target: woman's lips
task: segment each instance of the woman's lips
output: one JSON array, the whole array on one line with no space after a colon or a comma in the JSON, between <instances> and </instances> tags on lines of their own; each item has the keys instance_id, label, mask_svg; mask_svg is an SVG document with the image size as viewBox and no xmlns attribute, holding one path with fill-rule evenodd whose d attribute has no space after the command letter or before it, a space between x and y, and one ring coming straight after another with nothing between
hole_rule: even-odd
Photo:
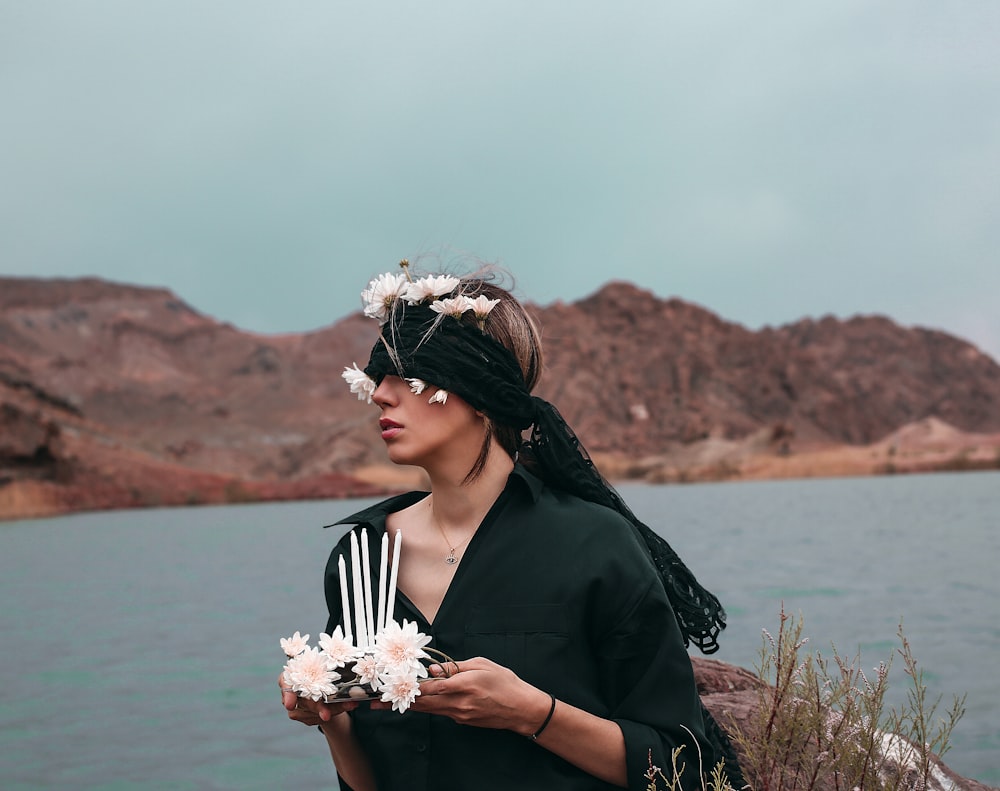
<instances>
[{"instance_id":1,"label":"woman's lips","mask_svg":"<svg viewBox=\"0 0 1000 791\"><path fill-rule=\"evenodd\" d=\"M403 428L402 425L395 422L387 418L379 419L379 425L381 432L382 439L385 440L389 439L396 435Z\"/></svg>"}]
</instances>

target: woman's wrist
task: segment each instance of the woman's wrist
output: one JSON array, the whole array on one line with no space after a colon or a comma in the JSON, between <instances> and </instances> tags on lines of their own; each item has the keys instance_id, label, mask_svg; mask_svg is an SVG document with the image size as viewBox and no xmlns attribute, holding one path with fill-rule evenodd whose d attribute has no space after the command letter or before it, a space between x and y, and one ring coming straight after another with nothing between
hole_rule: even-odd
<instances>
[{"instance_id":1,"label":"woman's wrist","mask_svg":"<svg viewBox=\"0 0 1000 791\"><path fill-rule=\"evenodd\" d=\"M556 704L557 702L555 696L550 693L550 707L547 715L540 726L535 732L531 734L531 739L536 740L548 726L555 712Z\"/></svg>"},{"instance_id":2,"label":"woman's wrist","mask_svg":"<svg viewBox=\"0 0 1000 791\"><path fill-rule=\"evenodd\" d=\"M538 738L545 729L549 727L556 705L556 699L552 694L534 688L530 706L525 706L525 716L518 730L521 735L534 740Z\"/></svg>"}]
</instances>

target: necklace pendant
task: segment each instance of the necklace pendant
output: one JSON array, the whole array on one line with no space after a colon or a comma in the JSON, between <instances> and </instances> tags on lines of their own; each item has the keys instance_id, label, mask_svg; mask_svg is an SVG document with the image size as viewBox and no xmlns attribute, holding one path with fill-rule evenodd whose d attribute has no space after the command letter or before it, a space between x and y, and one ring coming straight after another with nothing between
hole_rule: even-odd
<instances>
[{"instance_id":1,"label":"necklace pendant","mask_svg":"<svg viewBox=\"0 0 1000 791\"><path fill-rule=\"evenodd\" d=\"M458 561L454 553L454 550L451 550L449 556L445 560L446 564L452 565L456 564Z\"/></svg>"}]
</instances>

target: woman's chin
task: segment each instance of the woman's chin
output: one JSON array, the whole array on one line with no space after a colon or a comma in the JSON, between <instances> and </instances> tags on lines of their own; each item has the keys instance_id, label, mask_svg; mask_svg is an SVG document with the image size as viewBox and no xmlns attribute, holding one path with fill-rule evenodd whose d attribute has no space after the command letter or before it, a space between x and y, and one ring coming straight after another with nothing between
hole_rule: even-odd
<instances>
[{"instance_id":1,"label":"woman's chin","mask_svg":"<svg viewBox=\"0 0 1000 791\"><path fill-rule=\"evenodd\" d=\"M391 444L387 448L387 454L390 461L395 464L406 466L420 466L420 460L414 454L406 452L407 451Z\"/></svg>"}]
</instances>

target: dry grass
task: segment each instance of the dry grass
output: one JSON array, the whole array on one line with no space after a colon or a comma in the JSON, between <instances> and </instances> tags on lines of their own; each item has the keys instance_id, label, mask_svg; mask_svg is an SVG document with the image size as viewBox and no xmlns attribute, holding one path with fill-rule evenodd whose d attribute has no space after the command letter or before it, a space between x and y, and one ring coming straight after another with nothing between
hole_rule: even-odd
<instances>
[{"instance_id":1,"label":"dry grass","mask_svg":"<svg viewBox=\"0 0 1000 791\"><path fill-rule=\"evenodd\" d=\"M869 674L862 669L859 655L848 661L834 649L830 658L807 651L801 617L794 623L782 609L778 632L773 638L765 629L758 670L760 697L749 720L730 733L741 754L742 768L750 791L950 791L953 787L939 760L947 751L950 735L964 712L964 698L956 698L949 710L939 711L940 697L932 702L901 625L898 631L899 648ZM672 754L672 765L664 769L649 764L646 791L678 791L691 786L686 773L697 771L701 791L735 791L725 777L721 764L708 770L700 765L687 767L680 748ZM909 682L906 703L899 708L889 708L886 702L890 666L894 656L900 659Z\"/></svg>"},{"instance_id":2,"label":"dry grass","mask_svg":"<svg viewBox=\"0 0 1000 791\"><path fill-rule=\"evenodd\" d=\"M753 791L843 790L904 791L950 787L939 765L939 757L946 753L951 732L964 712L964 697L955 699L951 708L939 715L940 698L930 702L923 678L900 626L898 633L900 645L896 651L909 681L906 703L899 709L887 707L886 696L892 655L878 664L869 676L861 667L859 655L848 661L834 649L831 659L806 651L802 618L794 623L782 609L777 637L766 634L758 670L763 685L755 719L736 739L744 755L744 772Z\"/></svg>"}]
</instances>

